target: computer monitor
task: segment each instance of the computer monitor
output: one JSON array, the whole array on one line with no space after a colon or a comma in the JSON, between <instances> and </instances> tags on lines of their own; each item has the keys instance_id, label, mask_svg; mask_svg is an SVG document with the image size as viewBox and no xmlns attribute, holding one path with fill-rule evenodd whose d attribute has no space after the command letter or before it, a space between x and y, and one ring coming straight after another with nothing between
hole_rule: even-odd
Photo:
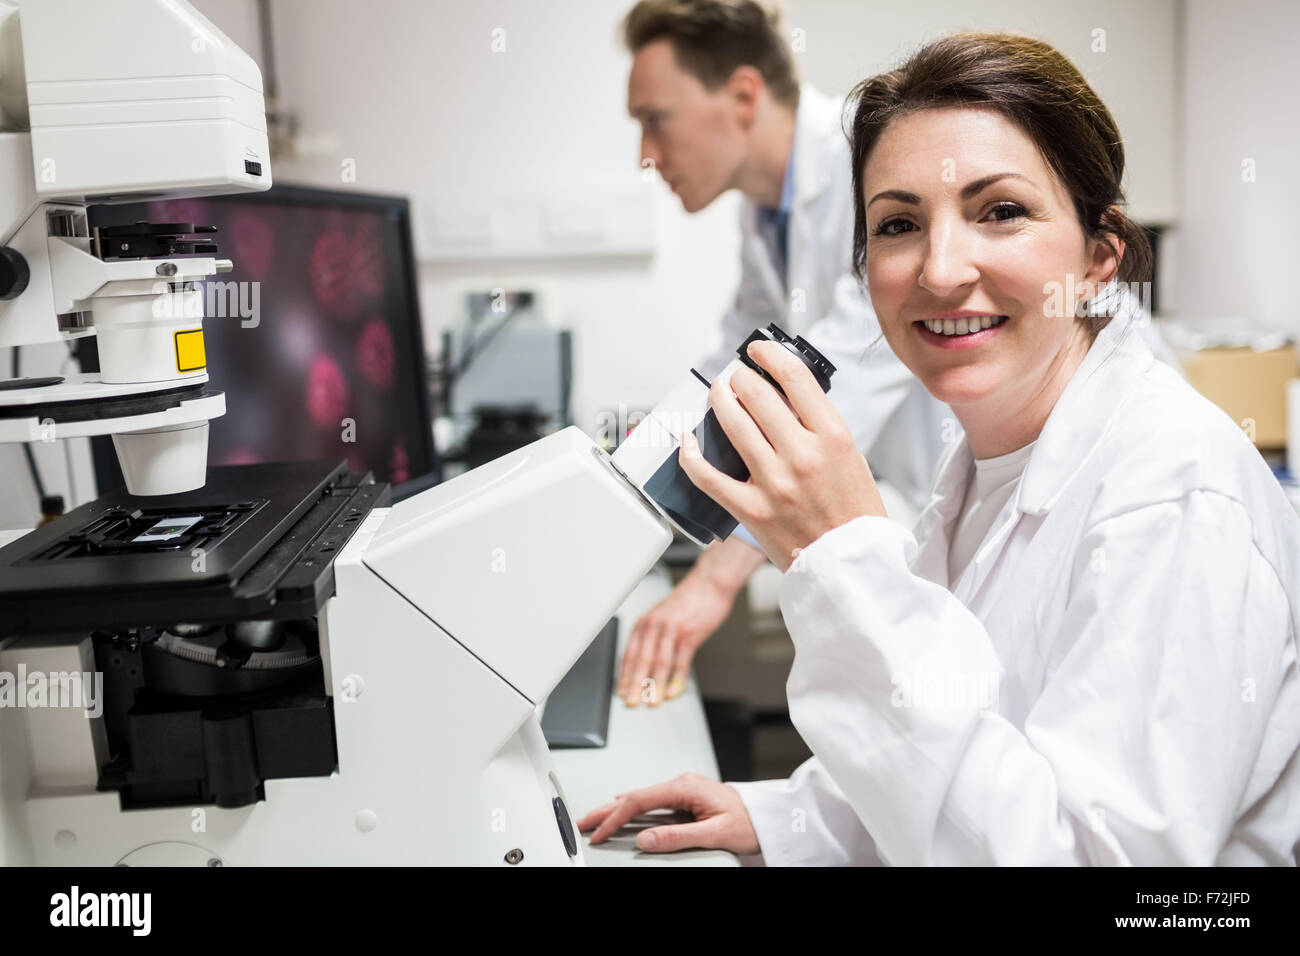
<instances>
[{"instance_id":1,"label":"computer monitor","mask_svg":"<svg viewBox=\"0 0 1300 956\"><path fill-rule=\"evenodd\" d=\"M210 382L226 393L227 414L210 422L209 464L215 465L310 459L343 460L395 485L395 496L437 483L439 465L433 441L408 204L404 198L278 185L266 193L91 207L91 226L123 225L139 221L216 226L217 257L233 260L234 272L213 276L205 286L204 336ZM109 440L99 440L93 452L100 493L123 484Z\"/></svg>"}]
</instances>

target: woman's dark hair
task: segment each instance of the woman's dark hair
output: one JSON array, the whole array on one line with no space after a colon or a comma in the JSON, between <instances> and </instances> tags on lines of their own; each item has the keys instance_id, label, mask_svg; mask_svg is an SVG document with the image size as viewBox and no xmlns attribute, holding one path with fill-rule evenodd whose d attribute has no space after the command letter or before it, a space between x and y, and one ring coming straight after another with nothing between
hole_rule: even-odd
<instances>
[{"instance_id":1,"label":"woman's dark hair","mask_svg":"<svg viewBox=\"0 0 1300 956\"><path fill-rule=\"evenodd\" d=\"M1126 244L1116 278L1123 283L1151 281L1152 249L1146 232L1125 214L1122 184L1125 162L1123 145L1113 116L1073 64L1055 48L1039 39L1009 34L959 33L928 43L897 68L862 81L848 97L854 111L850 131L855 219L852 266L860 281L864 278L867 232L863 176L870 153L889 123L900 116L935 107L970 107L994 110L1016 124L1035 144L1070 196L1085 237L1102 240L1118 254L1110 235ZM1104 315L1089 319L1090 332L1094 337L1112 316Z\"/></svg>"}]
</instances>

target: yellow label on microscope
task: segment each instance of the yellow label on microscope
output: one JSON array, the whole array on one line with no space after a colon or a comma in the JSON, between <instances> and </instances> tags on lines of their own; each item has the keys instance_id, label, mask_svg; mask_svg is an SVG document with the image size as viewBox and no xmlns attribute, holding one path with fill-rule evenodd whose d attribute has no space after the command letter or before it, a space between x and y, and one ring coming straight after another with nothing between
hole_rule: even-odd
<instances>
[{"instance_id":1,"label":"yellow label on microscope","mask_svg":"<svg viewBox=\"0 0 1300 956\"><path fill-rule=\"evenodd\" d=\"M203 334L201 328L192 330L179 331L174 334L177 367L177 371L181 373L205 369L206 361Z\"/></svg>"}]
</instances>

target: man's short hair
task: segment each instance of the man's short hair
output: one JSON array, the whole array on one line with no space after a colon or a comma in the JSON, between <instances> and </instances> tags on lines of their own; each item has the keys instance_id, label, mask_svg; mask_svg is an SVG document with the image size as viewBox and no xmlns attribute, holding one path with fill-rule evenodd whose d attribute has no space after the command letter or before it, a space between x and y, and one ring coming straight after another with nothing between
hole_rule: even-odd
<instances>
[{"instance_id":1,"label":"man's short hair","mask_svg":"<svg viewBox=\"0 0 1300 956\"><path fill-rule=\"evenodd\" d=\"M726 83L738 67L750 66L759 71L773 99L793 109L798 105L799 87L791 51L780 31L780 17L775 9L767 9L754 0L639 0L623 21L623 36L628 49L634 54L653 42L664 39L671 41L678 64L712 91Z\"/></svg>"}]
</instances>

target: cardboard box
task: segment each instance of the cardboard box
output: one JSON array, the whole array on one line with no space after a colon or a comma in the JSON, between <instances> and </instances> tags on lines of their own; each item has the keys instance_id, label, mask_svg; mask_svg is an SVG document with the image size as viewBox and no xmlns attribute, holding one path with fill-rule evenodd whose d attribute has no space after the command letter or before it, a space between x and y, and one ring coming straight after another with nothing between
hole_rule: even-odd
<instances>
[{"instance_id":1,"label":"cardboard box","mask_svg":"<svg viewBox=\"0 0 1300 956\"><path fill-rule=\"evenodd\" d=\"M1261 352L1248 348L1211 348L1179 354L1179 359L1190 382L1238 423L1260 449L1270 450L1284 448L1286 444L1286 385L1300 373L1296 348L1286 346Z\"/></svg>"}]
</instances>

